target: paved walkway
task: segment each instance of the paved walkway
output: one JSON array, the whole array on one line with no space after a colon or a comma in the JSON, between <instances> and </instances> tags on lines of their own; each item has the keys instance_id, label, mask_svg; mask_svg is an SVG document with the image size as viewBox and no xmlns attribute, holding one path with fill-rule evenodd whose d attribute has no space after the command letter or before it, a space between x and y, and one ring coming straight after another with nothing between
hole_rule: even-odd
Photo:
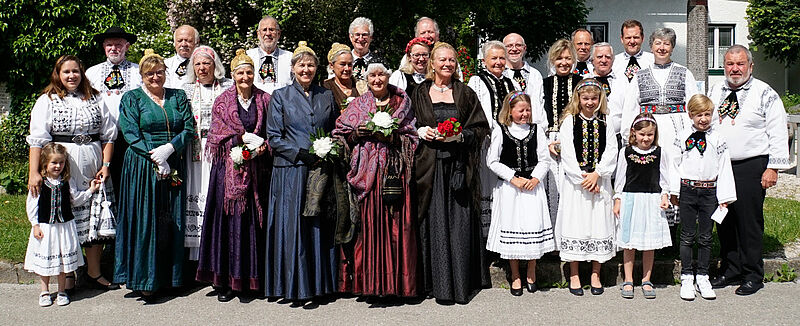
<instances>
[{"instance_id":1,"label":"paved walkway","mask_svg":"<svg viewBox=\"0 0 800 326\"><path fill-rule=\"evenodd\" d=\"M0 322L5 325L33 325L66 324L97 325L138 324L163 325L237 325L252 324L377 325L381 324L472 325L539 325L543 324L640 325L738 324L757 325L797 325L800 321L800 283L770 283L757 294L747 297L736 296L732 287L717 291L718 298L710 302L699 298L692 303L679 300L679 286L657 287L658 299L645 300L637 286L635 300L621 299L616 288L606 288L606 294L599 296L574 297L565 289L553 289L513 298L505 289L489 289L482 291L467 305L442 306L431 300L406 304L347 298L323 304L308 303L304 306L253 298L222 303L217 302L215 296L206 296L212 290L207 287L176 297L166 298L159 304L146 305L134 298L126 298L127 290L118 290L104 293L88 291L66 307L55 306L40 308L37 304L38 285L0 284Z\"/></svg>"}]
</instances>

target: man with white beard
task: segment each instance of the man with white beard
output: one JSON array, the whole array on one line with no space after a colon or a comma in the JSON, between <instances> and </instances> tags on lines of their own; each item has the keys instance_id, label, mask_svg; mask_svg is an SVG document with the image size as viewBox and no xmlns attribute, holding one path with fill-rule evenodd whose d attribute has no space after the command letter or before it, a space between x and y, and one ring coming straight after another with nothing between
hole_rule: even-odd
<instances>
[{"instance_id":1,"label":"man with white beard","mask_svg":"<svg viewBox=\"0 0 800 326\"><path fill-rule=\"evenodd\" d=\"M762 254L764 227L764 208L765 190L777 184L777 170L789 168L790 157L788 147L787 122L785 109L778 93L764 82L752 77L753 59L751 52L745 47L737 44L730 47L724 55L724 72L726 80L716 84L709 90L709 97L717 107L712 122L723 137L727 139L736 190L737 200L728 206L728 212L722 223L717 225L722 262L718 277L710 282L715 289L730 285L741 284L734 292L738 295L751 295L763 287L764 271Z\"/></svg>"},{"instance_id":2,"label":"man with white beard","mask_svg":"<svg viewBox=\"0 0 800 326\"><path fill-rule=\"evenodd\" d=\"M292 53L277 47L281 34L281 29L277 20L269 15L262 18L258 24L257 33L259 44L258 46L247 51L246 54L252 59L255 64L255 79L253 85L261 89L270 94L275 90L291 84L292 80L291 65Z\"/></svg>"},{"instance_id":3,"label":"man with white beard","mask_svg":"<svg viewBox=\"0 0 800 326\"><path fill-rule=\"evenodd\" d=\"M138 88L142 83L138 64L126 60L126 53L132 43L136 43L137 37L126 32L118 27L110 27L104 33L95 35L93 40L103 47L107 60L86 70L86 76L94 88L100 92L116 123L119 116L119 106L122 95L127 91Z\"/></svg>"},{"instance_id":4,"label":"man with white beard","mask_svg":"<svg viewBox=\"0 0 800 326\"><path fill-rule=\"evenodd\" d=\"M198 44L200 39L198 31L193 27L189 25L181 25L175 31L173 37L173 43L176 51L175 55L164 60L165 61L167 76L165 87L181 89L184 83L190 83L195 81L188 81L183 79L189 69L194 67L188 67L191 55Z\"/></svg>"}]
</instances>

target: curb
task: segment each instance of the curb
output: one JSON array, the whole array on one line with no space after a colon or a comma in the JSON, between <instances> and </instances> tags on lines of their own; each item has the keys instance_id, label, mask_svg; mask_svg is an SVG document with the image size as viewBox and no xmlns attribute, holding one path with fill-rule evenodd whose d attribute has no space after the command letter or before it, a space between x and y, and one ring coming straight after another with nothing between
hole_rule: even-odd
<instances>
[{"instance_id":1,"label":"curb","mask_svg":"<svg viewBox=\"0 0 800 326\"><path fill-rule=\"evenodd\" d=\"M567 281L569 273L569 263L559 261L554 257L546 257L537 261L537 282L543 287ZM32 284L38 282L39 278L36 274L24 270L22 263L11 263L0 260L0 283L21 284ZM680 278L681 264L679 260L655 260L651 279L652 283L670 285L675 284L675 280ZM605 287L623 283L623 269L621 259L617 257L601 265L601 280ZM494 263L490 268L490 273L493 288L508 288L510 273L507 273L507 265L506 261L501 260ZM800 272L800 258L764 258L764 270L766 274L770 274L781 268L782 264L786 264ZM581 262L579 266L579 273L582 285L589 284L591 264L587 262ZM634 279L637 284L642 272L640 255L634 265ZM719 267L719 259L711 261L710 275L715 275ZM522 261L520 265L520 275L525 275L526 262ZM78 268L79 280L85 271L85 265ZM54 285L57 281L54 276L51 281Z\"/></svg>"}]
</instances>

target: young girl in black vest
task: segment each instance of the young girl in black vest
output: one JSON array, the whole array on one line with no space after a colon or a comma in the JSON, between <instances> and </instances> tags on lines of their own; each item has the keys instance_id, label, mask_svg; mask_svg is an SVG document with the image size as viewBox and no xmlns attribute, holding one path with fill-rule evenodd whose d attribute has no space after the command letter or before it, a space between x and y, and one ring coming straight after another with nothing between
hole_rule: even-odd
<instances>
[{"instance_id":1,"label":"young girl in black vest","mask_svg":"<svg viewBox=\"0 0 800 326\"><path fill-rule=\"evenodd\" d=\"M654 250L671 246L671 240L669 227L664 210L668 207L669 181L667 177L669 172L669 158L658 144L658 131L656 121L650 113L641 113L634 120L630 130L629 145L620 150L618 158L613 212L619 219L619 228L617 232L617 245L624 250L623 264L625 277L620 294L625 298L633 298L633 265L636 250L643 251L643 265L642 290L645 298L654 299L656 295L650 279L654 260Z\"/></svg>"},{"instance_id":2,"label":"young girl in black vest","mask_svg":"<svg viewBox=\"0 0 800 326\"><path fill-rule=\"evenodd\" d=\"M40 276L41 291L38 304L43 307L53 304L49 289L50 276L58 276L57 305L62 306L69 304L70 300L65 291L66 274L73 272L84 263L72 210L72 205L83 205L100 186L99 180L92 180L89 189L81 193L67 183L70 178L66 147L56 143L48 143L42 149L40 157L41 175L45 176L39 195L34 197L29 191L25 207L32 227L23 268Z\"/></svg>"},{"instance_id":3,"label":"young girl in black vest","mask_svg":"<svg viewBox=\"0 0 800 326\"><path fill-rule=\"evenodd\" d=\"M558 212L555 229L556 244L562 260L570 263L570 292L575 295L584 295L578 273L579 261L592 261L591 292L595 296L604 292L599 276L601 264L616 256L615 230L616 222L612 214L612 189L611 176L616 166L617 145L613 128L608 125L606 97L601 84L595 79L583 79L578 83L569 103L565 108L559 132L559 138L561 142L561 156L560 169L563 173Z\"/></svg>"},{"instance_id":4,"label":"young girl in black vest","mask_svg":"<svg viewBox=\"0 0 800 326\"><path fill-rule=\"evenodd\" d=\"M519 260L528 260L525 286L530 293L536 292L535 262L544 254L554 250L555 246L545 190L540 181L545 177L552 162L547 147L548 143L543 126L531 123L531 98L522 92L512 92L505 97L502 108L498 116L499 125L493 128L487 159L487 166L499 178L494 181L491 222L488 234L487 250L499 253L502 259L508 259L511 271L511 295L519 296L523 294L523 284L519 271Z\"/></svg>"}]
</instances>

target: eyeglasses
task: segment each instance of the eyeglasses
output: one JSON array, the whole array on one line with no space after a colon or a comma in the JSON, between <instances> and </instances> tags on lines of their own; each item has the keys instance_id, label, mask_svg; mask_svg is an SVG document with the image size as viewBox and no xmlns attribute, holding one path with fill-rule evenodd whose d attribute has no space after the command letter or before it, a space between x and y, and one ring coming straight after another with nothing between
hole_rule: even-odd
<instances>
[{"instance_id":1,"label":"eyeglasses","mask_svg":"<svg viewBox=\"0 0 800 326\"><path fill-rule=\"evenodd\" d=\"M521 49L525 47L525 45L523 44L508 44L507 43L506 48L510 49L517 48Z\"/></svg>"},{"instance_id":2,"label":"eyeglasses","mask_svg":"<svg viewBox=\"0 0 800 326\"><path fill-rule=\"evenodd\" d=\"M416 60L417 59L423 58L427 58L431 55L428 53L414 53L416 54L411 54L411 57Z\"/></svg>"},{"instance_id":3,"label":"eyeglasses","mask_svg":"<svg viewBox=\"0 0 800 326\"><path fill-rule=\"evenodd\" d=\"M351 34L354 38L358 39L356 38L366 37L364 38L371 36L369 33L353 33Z\"/></svg>"},{"instance_id":4,"label":"eyeglasses","mask_svg":"<svg viewBox=\"0 0 800 326\"><path fill-rule=\"evenodd\" d=\"M164 70L159 70L157 71L151 71L147 72L144 74L147 78L151 78L154 76L164 77L166 73L166 71Z\"/></svg>"}]
</instances>

